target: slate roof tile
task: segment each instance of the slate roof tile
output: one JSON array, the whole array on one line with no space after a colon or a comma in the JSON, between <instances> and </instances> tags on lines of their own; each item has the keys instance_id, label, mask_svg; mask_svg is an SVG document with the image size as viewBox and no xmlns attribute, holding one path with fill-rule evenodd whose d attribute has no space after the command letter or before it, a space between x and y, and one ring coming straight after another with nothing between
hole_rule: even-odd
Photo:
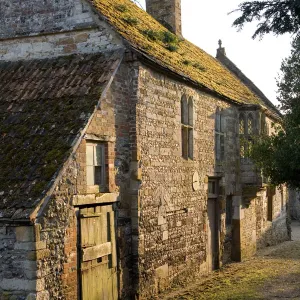
<instances>
[{"instance_id":1,"label":"slate roof tile","mask_svg":"<svg viewBox=\"0 0 300 300\"><path fill-rule=\"evenodd\" d=\"M104 54L76 55L51 59L13 62L0 62L0 217L11 218L26 218L47 190L55 174L63 164L69 155L72 146L79 133L83 129L94 110L104 89L118 64L122 55L119 51Z\"/></svg>"}]
</instances>

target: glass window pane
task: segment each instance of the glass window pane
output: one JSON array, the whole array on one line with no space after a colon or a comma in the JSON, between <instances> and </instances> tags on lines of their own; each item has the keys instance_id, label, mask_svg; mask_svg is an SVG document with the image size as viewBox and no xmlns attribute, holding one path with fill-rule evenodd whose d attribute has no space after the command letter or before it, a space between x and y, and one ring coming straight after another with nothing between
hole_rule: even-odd
<instances>
[{"instance_id":1,"label":"glass window pane","mask_svg":"<svg viewBox=\"0 0 300 300\"><path fill-rule=\"evenodd\" d=\"M240 156L241 158L245 158L245 148L243 143L241 143L240 148Z\"/></svg>"},{"instance_id":2,"label":"glass window pane","mask_svg":"<svg viewBox=\"0 0 300 300\"><path fill-rule=\"evenodd\" d=\"M96 166L102 166L103 162L104 148L102 145L98 145L95 147L94 164Z\"/></svg>"},{"instance_id":3,"label":"glass window pane","mask_svg":"<svg viewBox=\"0 0 300 300\"><path fill-rule=\"evenodd\" d=\"M253 132L253 118L251 114L248 116L248 124L247 122L248 133L250 136Z\"/></svg>"},{"instance_id":4,"label":"glass window pane","mask_svg":"<svg viewBox=\"0 0 300 300\"><path fill-rule=\"evenodd\" d=\"M215 144L216 160L219 161L220 159L220 135L216 133L215 138Z\"/></svg>"},{"instance_id":5,"label":"glass window pane","mask_svg":"<svg viewBox=\"0 0 300 300\"><path fill-rule=\"evenodd\" d=\"M219 112L216 112L215 119L215 130L218 132L220 132L221 125L220 124L220 116Z\"/></svg>"},{"instance_id":6,"label":"glass window pane","mask_svg":"<svg viewBox=\"0 0 300 300\"><path fill-rule=\"evenodd\" d=\"M190 128L188 131L188 155L190 159L193 159L193 129Z\"/></svg>"},{"instance_id":7,"label":"glass window pane","mask_svg":"<svg viewBox=\"0 0 300 300\"><path fill-rule=\"evenodd\" d=\"M188 106L187 99L183 95L181 102L181 123L187 125L188 125Z\"/></svg>"},{"instance_id":8,"label":"glass window pane","mask_svg":"<svg viewBox=\"0 0 300 300\"><path fill-rule=\"evenodd\" d=\"M86 145L86 165L92 166L93 164L94 166L94 153L93 155L94 150L94 146L90 145Z\"/></svg>"},{"instance_id":9,"label":"glass window pane","mask_svg":"<svg viewBox=\"0 0 300 300\"><path fill-rule=\"evenodd\" d=\"M220 132L223 133L224 133L225 129L225 119L220 113Z\"/></svg>"},{"instance_id":10,"label":"glass window pane","mask_svg":"<svg viewBox=\"0 0 300 300\"><path fill-rule=\"evenodd\" d=\"M209 181L208 184L208 193L211 194L216 194L216 182L214 181Z\"/></svg>"},{"instance_id":11,"label":"glass window pane","mask_svg":"<svg viewBox=\"0 0 300 300\"><path fill-rule=\"evenodd\" d=\"M86 167L87 169L87 185L95 185L94 176L94 167L92 166L88 166Z\"/></svg>"},{"instance_id":12,"label":"glass window pane","mask_svg":"<svg viewBox=\"0 0 300 300\"><path fill-rule=\"evenodd\" d=\"M224 135L221 135L220 138L220 159L223 160L224 160L225 154L225 140Z\"/></svg>"},{"instance_id":13,"label":"glass window pane","mask_svg":"<svg viewBox=\"0 0 300 300\"><path fill-rule=\"evenodd\" d=\"M102 168L101 166L95 166L94 171L95 169L95 176L94 174L95 180L95 184L98 185L102 185L103 183Z\"/></svg>"},{"instance_id":14,"label":"glass window pane","mask_svg":"<svg viewBox=\"0 0 300 300\"><path fill-rule=\"evenodd\" d=\"M182 127L182 157L183 157L187 159L188 157L188 135L187 128L183 126Z\"/></svg>"},{"instance_id":15,"label":"glass window pane","mask_svg":"<svg viewBox=\"0 0 300 300\"><path fill-rule=\"evenodd\" d=\"M193 126L193 99L191 98L189 98L188 107L188 124L191 126Z\"/></svg>"},{"instance_id":16,"label":"glass window pane","mask_svg":"<svg viewBox=\"0 0 300 300\"><path fill-rule=\"evenodd\" d=\"M239 127L239 132L240 134L244 134L245 132L245 127L244 116L242 115L240 116Z\"/></svg>"}]
</instances>

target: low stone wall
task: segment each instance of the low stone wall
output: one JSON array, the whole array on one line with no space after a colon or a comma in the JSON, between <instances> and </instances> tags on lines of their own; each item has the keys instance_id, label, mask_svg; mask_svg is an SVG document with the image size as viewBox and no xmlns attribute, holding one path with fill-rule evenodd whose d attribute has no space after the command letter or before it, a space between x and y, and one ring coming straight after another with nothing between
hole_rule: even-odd
<instances>
[{"instance_id":1,"label":"low stone wall","mask_svg":"<svg viewBox=\"0 0 300 300\"><path fill-rule=\"evenodd\" d=\"M46 243L40 239L39 228L38 226L21 226L6 224L2 224L0 227L0 296L1 300L24 299L49 299L48 292L45 291L45 279L40 276L40 272L38 269L37 259L46 253ZM36 298L37 292L39 296Z\"/></svg>"}]
</instances>

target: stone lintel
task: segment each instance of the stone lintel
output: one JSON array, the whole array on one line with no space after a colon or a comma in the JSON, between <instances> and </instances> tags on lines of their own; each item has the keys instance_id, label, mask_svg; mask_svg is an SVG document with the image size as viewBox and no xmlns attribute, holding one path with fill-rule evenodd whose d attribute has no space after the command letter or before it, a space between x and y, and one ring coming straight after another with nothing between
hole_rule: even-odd
<instances>
[{"instance_id":1,"label":"stone lintel","mask_svg":"<svg viewBox=\"0 0 300 300\"><path fill-rule=\"evenodd\" d=\"M94 195L75 195L73 198L73 205L76 206L93 204L110 203L117 202L118 200L119 193L105 193L98 196Z\"/></svg>"}]
</instances>

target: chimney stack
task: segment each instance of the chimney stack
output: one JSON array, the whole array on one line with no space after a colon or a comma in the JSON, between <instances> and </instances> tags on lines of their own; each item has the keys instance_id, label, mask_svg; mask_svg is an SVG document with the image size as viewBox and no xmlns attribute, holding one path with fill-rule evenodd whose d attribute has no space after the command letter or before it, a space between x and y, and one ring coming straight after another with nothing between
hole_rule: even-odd
<instances>
[{"instance_id":1,"label":"chimney stack","mask_svg":"<svg viewBox=\"0 0 300 300\"><path fill-rule=\"evenodd\" d=\"M178 36L182 37L181 18L181 0L146 0L146 11L165 27Z\"/></svg>"}]
</instances>

